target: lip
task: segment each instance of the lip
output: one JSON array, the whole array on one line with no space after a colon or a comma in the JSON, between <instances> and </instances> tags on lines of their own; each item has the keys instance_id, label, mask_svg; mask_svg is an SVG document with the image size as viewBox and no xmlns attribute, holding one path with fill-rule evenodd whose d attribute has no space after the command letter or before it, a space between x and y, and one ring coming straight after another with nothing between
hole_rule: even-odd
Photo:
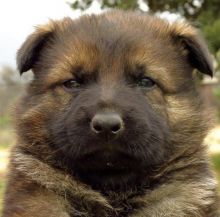
<instances>
[{"instance_id":1,"label":"lip","mask_svg":"<svg viewBox=\"0 0 220 217\"><path fill-rule=\"evenodd\" d=\"M79 158L76 160L77 167L87 170L105 171L115 170L116 172L122 170L127 170L135 168L137 168L137 164L141 163L132 155L120 150L115 150L103 149L97 151L91 152L83 155Z\"/></svg>"}]
</instances>

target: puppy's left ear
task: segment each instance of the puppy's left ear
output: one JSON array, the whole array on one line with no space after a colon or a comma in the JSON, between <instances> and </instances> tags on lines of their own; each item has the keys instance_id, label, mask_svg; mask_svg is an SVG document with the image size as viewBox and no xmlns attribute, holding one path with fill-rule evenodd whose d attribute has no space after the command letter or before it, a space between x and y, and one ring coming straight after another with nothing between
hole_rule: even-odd
<instances>
[{"instance_id":1,"label":"puppy's left ear","mask_svg":"<svg viewBox=\"0 0 220 217\"><path fill-rule=\"evenodd\" d=\"M43 25L36 28L35 32L28 36L28 37L19 50L18 49L17 56L17 67L20 73L21 74L33 68L34 65L37 61L38 60L42 50L47 44L52 35L53 31L53 25L52 21L51 24Z\"/></svg>"},{"instance_id":2,"label":"puppy's left ear","mask_svg":"<svg viewBox=\"0 0 220 217\"><path fill-rule=\"evenodd\" d=\"M178 44L187 56L189 61L193 68L197 69L201 72L208 75L213 76L213 62L206 44L204 40L198 31L187 23L181 23L177 22L172 24L171 25L171 31L172 36L177 44Z\"/></svg>"}]
</instances>

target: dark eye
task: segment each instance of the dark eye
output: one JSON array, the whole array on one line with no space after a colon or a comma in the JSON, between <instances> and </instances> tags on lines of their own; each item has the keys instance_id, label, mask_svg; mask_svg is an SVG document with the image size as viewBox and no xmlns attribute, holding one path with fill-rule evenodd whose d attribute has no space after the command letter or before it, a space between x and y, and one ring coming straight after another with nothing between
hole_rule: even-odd
<instances>
[{"instance_id":1,"label":"dark eye","mask_svg":"<svg viewBox=\"0 0 220 217\"><path fill-rule=\"evenodd\" d=\"M139 87L150 88L154 86L155 86L156 83L151 79L147 77L142 77L144 78L139 79L137 83L137 84Z\"/></svg>"},{"instance_id":2,"label":"dark eye","mask_svg":"<svg viewBox=\"0 0 220 217\"><path fill-rule=\"evenodd\" d=\"M73 79L72 79L65 81L63 84L63 86L67 89L71 89L80 87L81 85L79 82Z\"/></svg>"}]
</instances>

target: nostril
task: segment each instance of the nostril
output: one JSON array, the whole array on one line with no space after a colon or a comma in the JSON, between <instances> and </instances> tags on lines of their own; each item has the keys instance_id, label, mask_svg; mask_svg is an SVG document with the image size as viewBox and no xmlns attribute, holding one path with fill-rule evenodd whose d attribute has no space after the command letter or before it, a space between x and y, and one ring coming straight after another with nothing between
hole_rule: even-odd
<instances>
[{"instance_id":1,"label":"nostril","mask_svg":"<svg viewBox=\"0 0 220 217\"><path fill-rule=\"evenodd\" d=\"M119 123L115 124L113 127L112 125L111 132L114 133L118 133L120 131L121 127L121 123Z\"/></svg>"},{"instance_id":2,"label":"nostril","mask_svg":"<svg viewBox=\"0 0 220 217\"><path fill-rule=\"evenodd\" d=\"M103 129L102 129L101 125L97 124L93 124L93 128L96 133L100 133Z\"/></svg>"}]
</instances>

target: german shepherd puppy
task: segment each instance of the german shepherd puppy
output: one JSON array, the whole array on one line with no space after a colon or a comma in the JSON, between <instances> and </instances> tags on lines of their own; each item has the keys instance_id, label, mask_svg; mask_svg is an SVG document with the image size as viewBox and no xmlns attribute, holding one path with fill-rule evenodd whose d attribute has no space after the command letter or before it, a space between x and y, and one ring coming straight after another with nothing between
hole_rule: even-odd
<instances>
[{"instance_id":1,"label":"german shepherd puppy","mask_svg":"<svg viewBox=\"0 0 220 217\"><path fill-rule=\"evenodd\" d=\"M28 85L26 93L17 105L15 119L17 135L17 145L12 149L9 174L4 206L3 217L170 217L217 217L219 204L216 192L216 182L211 171L203 142L208 129L208 119L196 88L193 70L196 69L202 73L212 76L213 70L208 50L202 38L194 28L185 23L169 23L157 17L138 13L115 10L98 15L84 16L75 20L68 18L58 21L52 21L45 25L39 26L34 33L29 36L18 52L17 59L18 68L21 74L32 69L35 79Z\"/></svg>"}]
</instances>

